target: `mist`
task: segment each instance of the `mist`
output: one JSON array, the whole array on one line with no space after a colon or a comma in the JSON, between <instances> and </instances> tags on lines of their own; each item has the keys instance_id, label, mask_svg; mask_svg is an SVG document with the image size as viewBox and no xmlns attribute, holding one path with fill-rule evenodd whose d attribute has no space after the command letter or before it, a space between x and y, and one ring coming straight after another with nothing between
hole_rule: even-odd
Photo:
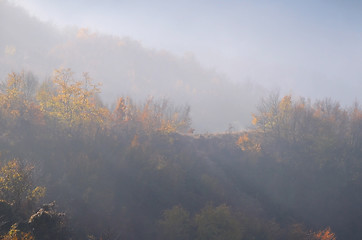
<instances>
[{"instance_id":1,"label":"mist","mask_svg":"<svg viewBox=\"0 0 362 240\"><path fill-rule=\"evenodd\" d=\"M289 4L276 3L272 5L265 3L255 4L230 2L219 7L214 1L206 6L201 2L195 3L162 4L156 1L152 6L139 3L105 1L102 5L96 2L66 2L62 5L50 4L39 1L15 1L11 4L3 1L2 27L4 34L2 38L4 50L2 60L7 62L2 71L3 76L15 66L10 64L17 59L16 69L32 69L41 80L50 75L55 68L68 67L78 73L87 72L97 81L102 82L103 99L110 105L118 96L126 94L142 100L150 96L171 98L176 104L191 104L194 128L201 132L225 131L231 123L238 130L250 125L250 115L263 92L277 89L283 94L290 94L315 99L332 98L347 106L358 99L362 73L358 63L362 60L362 51L358 9L358 3L349 4L313 2ZM221 118L212 108L217 105L224 111ZM14 47L18 50L11 60L9 54Z\"/></svg>"},{"instance_id":2,"label":"mist","mask_svg":"<svg viewBox=\"0 0 362 240\"><path fill-rule=\"evenodd\" d=\"M203 1L92 1L0 0L0 239L65 240L73 239L102 240L132 239L170 240L217 239L244 240L328 240L345 239L358 240L362 238L362 109L360 103L362 49L361 4L357 2L317 1L289 2Z\"/></svg>"},{"instance_id":3,"label":"mist","mask_svg":"<svg viewBox=\"0 0 362 240\"><path fill-rule=\"evenodd\" d=\"M40 81L50 77L53 70L61 67L70 68L76 73L88 72L94 81L102 83L101 97L110 107L120 96L130 96L139 101L151 97L168 99L176 104L187 104L191 106L191 114L193 121L193 127L199 132L224 132L232 126L235 130L242 129L250 125L250 115L263 91L262 87L250 81L232 82L226 75L211 68L203 66L192 53L180 55L168 51L144 47L140 42L129 37L121 37L92 31L86 28L72 27L58 27L52 24L42 22L36 18L30 16L22 9L2 1L1 30L4 34L1 39L3 48L1 72L3 80L10 71L32 71Z\"/></svg>"},{"instance_id":4,"label":"mist","mask_svg":"<svg viewBox=\"0 0 362 240\"><path fill-rule=\"evenodd\" d=\"M355 1L348 3L313 1L290 3L279 1L272 4L264 1L257 3L229 1L220 5L216 0L207 4L203 1L184 1L180 3L173 1L166 3L159 1L148 3L141 1L124 1L120 2L108 0L101 3L94 1L61 2L63 4L49 3L40 0L24 1L18 0L13 2L25 7L31 14L40 18L44 21L50 21L59 26L75 25L104 33L122 37L127 36L138 41L148 49L166 50L180 56L191 52L203 67L215 69L218 73L225 74L230 81L241 83L248 81L270 88L279 88L286 93L290 92L307 97L316 98L332 97L345 104L351 104L359 95L355 88L360 83L361 71L358 64L361 60L361 18L359 11L361 4Z\"/></svg>"}]
</instances>

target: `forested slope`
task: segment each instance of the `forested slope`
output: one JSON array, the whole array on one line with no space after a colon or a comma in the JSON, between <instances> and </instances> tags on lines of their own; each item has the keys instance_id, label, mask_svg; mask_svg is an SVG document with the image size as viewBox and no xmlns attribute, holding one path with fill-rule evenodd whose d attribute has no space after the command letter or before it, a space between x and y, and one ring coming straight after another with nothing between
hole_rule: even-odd
<instances>
[{"instance_id":1,"label":"forested slope","mask_svg":"<svg viewBox=\"0 0 362 240\"><path fill-rule=\"evenodd\" d=\"M204 67L192 54L178 55L159 49L153 49L143 46L141 42L127 37L114 36L92 31L88 29L73 27L61 28L49 23L43 22L36 18L30 16L25 10L6 1L0 1L0 78L5 78L10 71L30 71L41 80L50 78L54 69L61 67L70 67L77 72L88 71L92 77L102 82L102 91L101 96L105 104L110 105L120 96L127 95L138 102L150 96L158 98L171 98L177 105L188 104L193 105L190 114L193 119L193 126L200 132L225 131L231 123L235 128L240 129L249 124L250 120L249 112L253 110L258 99L263 93L262 87L238 79L239 84L232 82L225 76L215 70ZM250 101L248 105L237 105L242 101Z\"/></svg>"},{"instance_id":2,"label":"forested slope","mask_svg":"<svg viewBox=\"0 0 362 240\"><path fill-rule=\"evenodd\" d=\"M2 223L0 229L5 239L243 239L340 239L360 239L362 235L360 202L362 195L361 173L362 139L362 111L357 104L349 108L343 108L331 100L313 102L301 98L270 96L262 100L258 110L253 116L253 126L249 131L209 135L194 135L190 127L189 106L174 106L168 100L147 99L141 104L136 104L127 96L120 98L113 110L106 108L97 96L100 90L98 84L93 84L87 73L77 80L69 69L58 69L50 80L38 85L31 75L23 73L11 73L1 86L0 99L0 147L2 168L0 174L0 195L3 200L0 206ZM41 203L56 202L40 208Z\"/></svg>"}]
</instances>

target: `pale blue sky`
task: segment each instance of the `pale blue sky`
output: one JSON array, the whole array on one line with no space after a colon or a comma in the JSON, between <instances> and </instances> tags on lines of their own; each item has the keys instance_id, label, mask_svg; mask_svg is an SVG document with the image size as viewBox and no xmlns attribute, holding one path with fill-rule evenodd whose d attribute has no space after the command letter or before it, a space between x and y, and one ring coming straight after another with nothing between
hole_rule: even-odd
<instances>
[{"instance_id":1,"label":"pale blue sky","mask_svg":"<svg viewBox=\"0 0 362 240\"><path fill-rule=\"evenodd\" d=\"M87 27L92 30L121 36L128 36L139 41L148 48L165 49L180 55L191 52L203 65L224 73L233 81L250 81L259 83L269 88L278 87L285 91L312 97L329 97L348 103L358 98L362 83L362 1L219 1L215 0L191 1L146 1L128 0L124 1L64 0L13 0L44 21L50 21L60 26L73 25Z\"/></svg>"}]
</instances>

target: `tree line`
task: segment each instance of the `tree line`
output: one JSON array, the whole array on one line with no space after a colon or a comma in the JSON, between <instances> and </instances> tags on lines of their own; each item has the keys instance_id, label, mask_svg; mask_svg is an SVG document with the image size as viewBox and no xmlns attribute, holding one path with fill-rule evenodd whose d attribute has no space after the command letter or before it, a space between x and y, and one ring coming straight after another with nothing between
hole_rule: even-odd
<instances>
[{"instance_id":1,"label":"tree line","mask_svg":"<svg viewBox=\"0 0 362 240\"><path fill-rule=\"evenodd\" d=\"M49 80L39 83L31 73L11 73L0 86L0 198L1 233L3 239L259 239L359 239L362 233L360 225L362 214L358 207L362 194L361 176L362 112L357 103L346 109L331 100L312 101L307 99L273 94L261 100L257 112L253 114L253 126L245 132L195 135L191 127L190 110L189 106L175 106L169 101L150 98L140 104L125 96L118 99L112 108L106 107L99 97L100 85L94 84L87 73L77 79L70 69L57 69Z\"/></svg>"}]
</instances>

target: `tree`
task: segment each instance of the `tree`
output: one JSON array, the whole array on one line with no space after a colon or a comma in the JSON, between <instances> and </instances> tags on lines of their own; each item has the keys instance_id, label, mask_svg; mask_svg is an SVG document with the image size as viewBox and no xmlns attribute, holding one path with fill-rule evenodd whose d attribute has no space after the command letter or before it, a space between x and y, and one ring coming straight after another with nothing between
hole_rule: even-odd
<instances>
[{"instance_id":1,"label":"tree","mask_svg":"<svg viewBox=\"0 0 362 240\"><path fill-rule=\"evenodd\" d=\"M184 240L191 239L191 232L192 228L189 212L184 209L180 206L175 206L171 209L163 211L163 218L159 223L161 230L161 234L163 238L163 239L176 240Z\"/></svg>"},{"instance_id":2,"label":"tree","mask_svg":"<svg viewBox=\"0 0 362 240\"><path fill-rule=\"evenodd\" d=\"M253 114L253 118L252 122L254 126L255 126L257 130L265 134L274 130L277 124L279 109L280 98L279 97L279 93L272 93L266 98L262 98L261 101L257 107L258 112L255 114Z\"/></svg>"},{"instance_id":3,"label":"tree","mask_svg":"<svg viewBox=\"0 0 362 240\"><path fill-rule=\"evenodd\" d=\"M34 188L32 184L32 166L26 166L20 162L16 159L13 159L0 169L0 195L1 199L7 202L12 204L16 212L27 212L32 210L33 204L45 195L45 188L39 186Z\"/></svg>"},{"instance_id":4,"label":"tree","mask_svg":"<svg viewBox=\"0 0 362 240\"><path fill-rule=\"evenodd\" d=\"M100 91L98 85L93 84L88 74L84 72L82 80L76 81L73 76L73 72L69 69L59 69L55 71L51 82L45 82L41 87L37 95L37 99L39 102L41 109L48 117L57 121L65 125L69 129L78 130L86 127L91 128L92 125L96 125L99 129L102 127L108 115L108 110L101 106L100 102L97 97L97 95Z\"/></svg>"},{"instance_id":5,"label":"tree","mask_svg":"<svg viewBox=\"0 0 362 240\"><path fill-rule=\"evenodd\" d=\"M362 149L362 110L358 104L359 103L355 103L352 109L349 114L351 119L351 124L349 132L350 134L350 143L353 148L358 149Z\"/></svg>"},{"instance_id":6,"label":"tree","mask_svg":"<svg viewBox=\"0 0 362 240\"><path fill-rule=\"evenodd\" d=\"M9 74L7 80L0 84L0 112L2 113L2 117L5 118L7 127L13 126L14 127L19 127L19 123L24 123L24 121L35 123L40 123L42 118L40 110L34 101L34 94L36 89L37 83L34 77L31 73L26 74L22 71L20 74L14 73Z\"/></svg>"},{"instance_id":7,"label":"tree","mask_svg":"<svg viewBox=\"0 0 362 240\"><path fill-rule=\"evenodd\" d=\"M36 213L31 216L29 220L29 225L31 226L34 235L36 239L49 240L60 240L71 239L67 227L66 218L64 213L58 213L55 209L55 202L48 204L44 204Z\"/></svg>"},{"instance_id":8,"label":"tree","mask_svg":"<svg viewBox=\"0 0 362 240\"><path fill-rule=\"evenodd\" d=\"M13 224L10 229L9 232L5 235L1 236L1 239L4 240L34 240L34 238L32 234L30 232L26 233L23 232L17 229L18 225L19 224Z\"/></svg>"},{"instance_id":9,"label":"tree","mask_svg":"<svg viewBox=\"0 0 362 240\"><path fill-rule=\"evenodd\" d=\"M190 129L191 121L189 114L190 114L190 106L174 106L168 99L155 100L151 97L143 104L138 105L134 104L131 98L127 97L128 98L119 98L117 105L112 115L113 117L114 125L119 126L135 127L141 129L147 133L159 132L163 133L182 132L186 132Z\"/></svg>"},{"instance_id":10,"label":"tree","mask_svg":"<svg viewBox=\"0 0 362 240\"><path fill-rule=\"evenodd\" d=\"M214 207L210 204L203 208L200 213L195 216L195 222L197 230L197 240L238 240L242 238L242 232L241 225L235 217L231 213L229 207L223 204L217 207Z\"/></svg>"}]
</instances>

